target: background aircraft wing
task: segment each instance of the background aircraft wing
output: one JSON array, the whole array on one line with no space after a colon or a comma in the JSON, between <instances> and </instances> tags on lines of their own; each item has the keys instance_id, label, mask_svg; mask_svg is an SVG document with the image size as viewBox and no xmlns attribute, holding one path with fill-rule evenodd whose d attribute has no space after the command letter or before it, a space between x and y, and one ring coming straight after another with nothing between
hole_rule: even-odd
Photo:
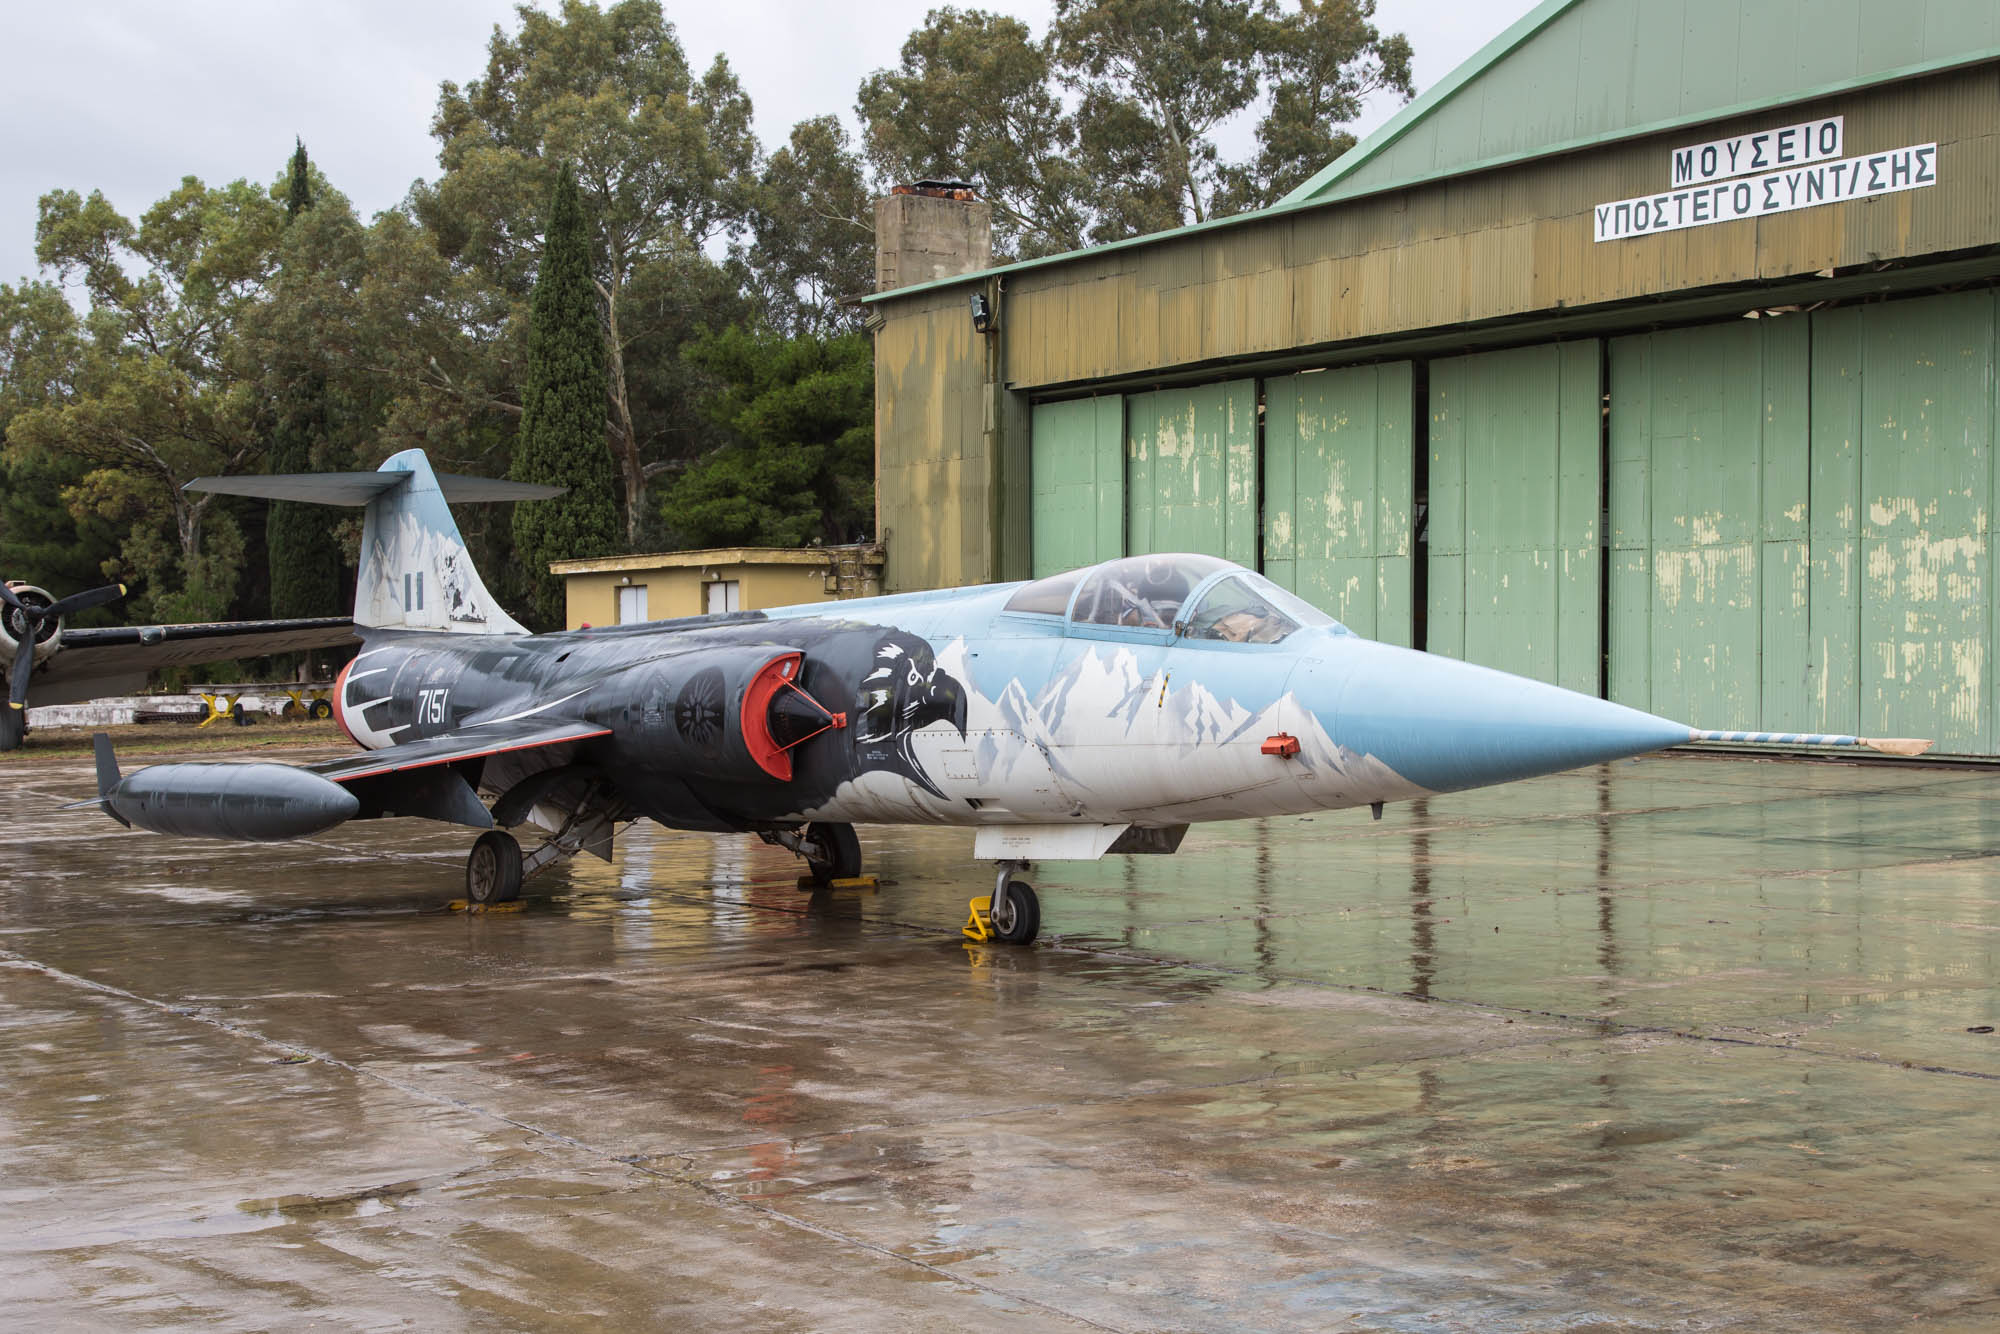
<instances>
[{"instance_id":1,"label":"background aircraft wing","mask_svg":"<svg viewBox=\"0 0 2000 1334\"><path fill-rule=\"evenodd\" d=\"M138 690L152 670L348 645L356 640L352 621L344 617L149 626L66 629L61 648L36 671L30 683L30 706L63 703Z\"/></svg>"}]
</instances>

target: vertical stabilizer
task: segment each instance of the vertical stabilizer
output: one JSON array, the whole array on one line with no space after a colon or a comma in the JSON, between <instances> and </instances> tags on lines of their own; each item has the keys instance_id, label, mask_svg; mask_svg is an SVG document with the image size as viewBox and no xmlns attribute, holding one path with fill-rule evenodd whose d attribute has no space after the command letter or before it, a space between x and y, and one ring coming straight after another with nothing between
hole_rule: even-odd
<instances>
[{"instance_id":1,"label":"vertical stabilizer","mask_svg":"<svg viewBox=\"0 0 2000 1334\"><path fill-rule=\"evenodd\" d=\"M483 634L527 635L528 631L498 606L476 570L432 468L421 449L409 449L382 463L379 473L405 473L408 477L367 501L353 619L360 626Z\"/></svg>"}]
</instances>

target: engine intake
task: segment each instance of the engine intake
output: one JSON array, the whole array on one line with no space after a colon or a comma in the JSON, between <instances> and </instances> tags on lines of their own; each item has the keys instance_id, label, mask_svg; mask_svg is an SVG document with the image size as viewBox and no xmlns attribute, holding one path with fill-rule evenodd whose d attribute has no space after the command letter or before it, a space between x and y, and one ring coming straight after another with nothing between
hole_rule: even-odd
<instances>
[{"instance_id":1,"label":"engine intake","mask_svg":"<svg viewBox=\"0 0 2000 1334\"><path fill-rule=\"evenodd\" d=\"M822 733L847 727L847 715L824 708L803 686L807 658L801 649L766 646L702 648L648 665L655 678L640 695L646 701L642 732L647 760L666 763L685 775L732 782L790 782L793 776L793 751Z\"/></svg>"}]
</instances>

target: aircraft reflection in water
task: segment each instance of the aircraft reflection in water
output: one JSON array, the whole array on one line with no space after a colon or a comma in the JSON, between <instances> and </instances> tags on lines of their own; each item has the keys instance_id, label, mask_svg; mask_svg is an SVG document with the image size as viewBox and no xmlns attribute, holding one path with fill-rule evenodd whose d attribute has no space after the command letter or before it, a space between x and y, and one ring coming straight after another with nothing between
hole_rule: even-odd
<instances>
[{"instance_id":1,"label":"aircraft reflection in water","mask_svg":"<svg viewBox=\"0 0 2000 1334\"><path fill-rule=\"evenodd\" d=\"M269 764L169 764L123 776L100 738L100 805L115 818L162 832L264 840L302 836L351 819L409 815L484 829L467 862L468 895L481 903L516 897L524 874L581 850L608 857L615 828L638 817L687 830L752 831L801 855L822 883L861 870L855 821L973 826L976 857L1000 863L989 926L1003 941L1028 942L1039 929L1039 900L1014 874L1033 861L1175 851L1190 823L1370 805L1492 784L1643 753L1711 734L1604 701L1470 664L1364 640L1255 572L1203 555L1134 556L1032 582L531 636L495 604L469 559L446 501L543 498L549 489L437 475L414 449L367 473L200 480L197 489L367 507L354 622L366 642L336 688L337 717L366 754L301 768ZM523 825L547 837L527 856L506 829ZM1868 744L1851 737L1792 738L1791 743Z\"/></svg>"}]
</instances>

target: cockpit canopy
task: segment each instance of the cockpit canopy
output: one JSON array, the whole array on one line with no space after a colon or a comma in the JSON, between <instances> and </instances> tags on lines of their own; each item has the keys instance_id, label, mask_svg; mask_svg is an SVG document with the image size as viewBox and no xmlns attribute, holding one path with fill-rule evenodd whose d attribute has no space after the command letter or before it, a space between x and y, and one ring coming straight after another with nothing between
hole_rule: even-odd
<instances>
[{"instance_id":1,"label":"cockpit canopy","mask_svg":"<svg viewBox=\"0 0 2000 1334\"><path fill-rule=\"evenodd\" d=\"M1114 626L1162 631L1190 639L1266 644L1277 643L1303 627L1338 626L1333 619L1262 575L1216 557L1194 554L1159 554L1121 558L1034 581L1019 588L1005 605L1008 612L1064 616L1074 625Z\"/></svg>"}]
</instances>

